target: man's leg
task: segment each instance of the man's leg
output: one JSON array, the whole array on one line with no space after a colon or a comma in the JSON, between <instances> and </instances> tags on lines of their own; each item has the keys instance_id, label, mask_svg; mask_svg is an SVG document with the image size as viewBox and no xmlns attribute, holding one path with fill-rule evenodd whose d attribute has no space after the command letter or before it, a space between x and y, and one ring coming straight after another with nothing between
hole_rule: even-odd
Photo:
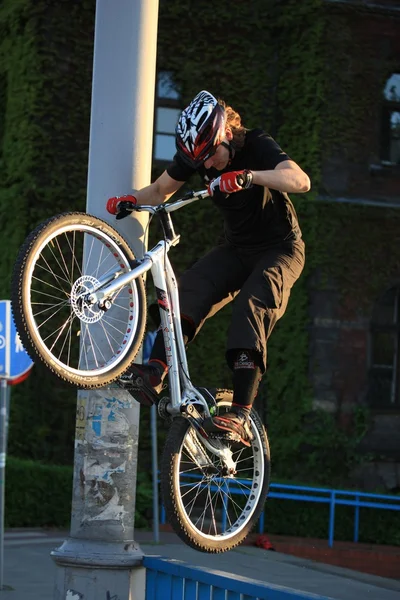
<instances>
[{"instance_id":1,"label":"man's leg","mask_svg":"<svg viewBox=\"0 0 400 600\"><path fill-rule=\"evenodd\" d=\"M205 321L233 299L237 293L247 274L234 250L228 246L219 246L212 250L189 269L181 277L179 283L179 289L182 329L185 345L191 341L201 328ZM152 405L163 388L163 381L167 373L166 356L162 331L159 330L156 337L150 357L148 365L135 365L130 366L131 380L140 378L142 391L135 387L135 396L141 404Z\"/></svg>"},{"instance_id":2,"label":"man's leg","mask_svg":"<svg viewBox=\"0 0 400 600\"><path fill-rule=\"evenodd\" d=\"M292 285L301 273L304 262L304 250L301 242L298 247L276 248L259 256L254 256L254 268L241 290L235 301L228 338L227 361L233 372L233 384L234 392L232 408L230 412L219 417L215 417L206 424L207 431L215 433L219 428L241 434L241 442L249 444L244 436L246 421L255 398L262 375L266 369L267 357L267 342L277 321L285 313Z\"/></svg>"},{"instance_id":3,"label":"man's leg","mask_svg":"<svg viewBox=\"0 0 400 600\"><path fill-rule=\"evenodd\" d=\"M168 372L165 347L162 330L161 327L157 333L150 356L147 364L132 364L128 372L122 379L125 383L126 387L132 391L136 399L143 405L150 406L156 402L158 396L165 387L163 382ZM184 342L186 347L188 341L192 336L193 325L186 318L181 318L182 329Z\"/></svg>"},{"instance_id":4,"label":"man's leg","mask_svg":"<svg viewBox=\"0 0 400 600\"><path fill-rule=\"evenodd\" d=\"M262 360L259 354L252 350L244 349L236 350L233 362L233 399L231 410L227 413L216 416L206 421L205 426L205 430L209 433L228 433L232 431L238 435L242 443L248 446L250 445L251 434L248 422L248 418L255 398L257 393L262 374L261 366Z\"/></svg>"}]
</instances>

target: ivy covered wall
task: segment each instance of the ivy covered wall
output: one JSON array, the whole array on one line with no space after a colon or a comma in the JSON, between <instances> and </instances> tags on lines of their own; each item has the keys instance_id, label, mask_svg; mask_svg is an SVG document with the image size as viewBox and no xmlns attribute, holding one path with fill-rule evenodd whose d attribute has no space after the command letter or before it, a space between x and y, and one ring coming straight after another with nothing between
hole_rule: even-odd
<instances>
[{"instance_id":1,"label":"ivy covered wall","mask_svg":"<svg viewBox=\"0 0 400 600\"><path fill-rule=\"evenodd\" d=\"M382 246L382 226L389 221L394 236L398 236L398 214L316 201L319 192L326 194L327 172L334 179L334 164L338 156L354 157L354 132L362 123L354 117L350 129L348 115L358 115L372 99L367 94L362 103L351 82L351 66L357 63L352 38L352 11L334 12L323 0L254 0L246 3L221 0L216 5L204 0L160 0L158 69L170 71L185 103L204 87L224 99L241 113L245 127L264 127L312 178L312 192L294 199L307 247L307 267L294 288L286 315L278 324L269 344L269 370L256 401L267 422L273 449L274 475L331 484L346 481L346 475L358 460L357 443L365 430L365 412L358 410L359 396L350 408L349 431L337 427L337 413L315 412L315 388L313 376L312 336L321 306L313 314L311 293L324 291L329 280L343 307L354 302L357 314L360 309L359 296L366 300L366 315L378 290L384 284L379 261L386 261L386 280L398 269L397 261L388 251L376 256L375 249ZM9 275L19 245L32 227L53 213L85 207L95 0L4 0L0 4L0 108L0 212L3 228L0 286L2 297L9 297ZM13 393L10 451L15 455L57 462L71 462L76 392L58 387L58 383L35 367L35 373ZM206 324L188 352L193 380L203 385L230 385L230 374L224 362L225 339L230 313L229 307ZM209 204L199 204L176 215L176 228L182 235L182 243L170 253L179 273L212 246L222 229ZM142 410L142 466L148 467L146 428L147 413ZM370 245L371 222L378 223L372 233L374 245ZM340 26L333 26L333 14ZM366 270L374 276L366 279ZM359 295L353 292L360 285Z\"/></svg>"},{"instance_id":2,"label":"ivy covered wall","mask_svg":"<svg viewBox=\"0 0 400 600\"><path fill-rule=\"evenodd\" d=\"M2 225L0 275L0 293L2 298L10 298L10 274L19 246L30 230L54 213L85 208L89 129L91 79L94 26L94 1L3 0L0 4L0 81L5 83L0 89L0 105L3 109L0 116L0 218ZM59 463L70 462L72 457L75 416L76 391L62 387L36 365L28 380L12 390L12 399L9 450L14 455Z\"/></svg>"}]
</instances>

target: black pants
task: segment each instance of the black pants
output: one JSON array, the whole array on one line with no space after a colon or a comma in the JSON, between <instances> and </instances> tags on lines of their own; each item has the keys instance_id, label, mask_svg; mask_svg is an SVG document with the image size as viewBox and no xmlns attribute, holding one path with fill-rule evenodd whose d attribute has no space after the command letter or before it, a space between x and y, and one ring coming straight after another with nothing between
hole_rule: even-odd
<instances>
[{"instance_id":1,"label":"black pants","mask_svg":"<svg viewBox=\"0 0 400 600\"><path fill-rule=\"evenodd\" d=\"M300 240L290 241L264 249L239 249L226 244L216 247L197 262L180 277L179 288L181 314L192 321L194 325L193 339L207 319L214 315L224 306L235 299L227 343L227 362L232 368L232 356L234 350L243 348L257 351L261 356L260 366L264 372L267 364L267 341L276 323L286 310L291 288L300 275L304 265L304 242Z\"/></svg>"}]
</instances>

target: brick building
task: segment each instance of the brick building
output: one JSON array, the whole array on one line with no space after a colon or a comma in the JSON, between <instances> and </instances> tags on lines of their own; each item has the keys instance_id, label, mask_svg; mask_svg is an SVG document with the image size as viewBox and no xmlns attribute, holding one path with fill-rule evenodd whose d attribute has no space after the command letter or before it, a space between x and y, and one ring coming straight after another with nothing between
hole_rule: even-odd
<instances>
[{"instance_id":1,"label":"brick building","mask_svg":"<svg viewBox=\"0 0 400 600\"><path fill-rule=\"evenodd\" d=\"M370 411L370 428L361 445L362 450L372 455L370 464L354 471L354 483L367 488L383 487L393 491L400 490L400 253L398 242L400 233L400 92L400 4L394 0L378 1L329 0L326 5L330 14L332 54L339 50L348 55L343 71L332 72L332 102L340 103L343 117L340 143L337 139L324 151L322 184L319 199L330 216L334 205L343 204L339 234L347 239L340 269L349 270L345 294L340 294L337 276L333 275L322 286L317 272L311 279L311 349L310 374L314 389L315 405L336 414L343 428L350 427L349 420L355 406L367 406Z\"/></svg>"}]
</instances>

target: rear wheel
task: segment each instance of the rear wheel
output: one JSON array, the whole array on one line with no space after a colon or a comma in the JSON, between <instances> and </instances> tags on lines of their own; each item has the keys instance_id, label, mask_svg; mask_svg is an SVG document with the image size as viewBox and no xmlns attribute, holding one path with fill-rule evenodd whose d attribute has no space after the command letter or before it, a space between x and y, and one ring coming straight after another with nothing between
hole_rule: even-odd
<instances>
[{"instance_id":1,"label":"rear wheel","mask_svg":"<svg viewBox=\"0 0 400 600\"><path fill-rule=\"evenodd\" d=\"M114 293L106 303L92 302L89 296L130 269L134 256L126 241L109 225L96 217L82 213L68 213L51 218L37 227L30 235L21 248L14 268L12 282L12 306L14 319L24 346L34 361L37 357L60 378L82 388L100 387L115 381L132 363L143 338L146 315L145 291L142 277L137 278Z\"/></svg>"},{"instance_id":2,"label":"rear wheel","mask_svg":"<svg viewBox=\"0 0 400 600\"><path fill-rule=\"evenodd\" d=\"M203 443L201 438L185 418L178 417L173 421L168 434L163 453L161 473L161 486L164 504L169 522L177 534L189 545L200 551L215 553L227 551L242 543L256 523L263 509L269 487L270 469L269 447L266 431L256 411L251 410L251 428L254 438L250 447L224 442L236 467L236 474L229 474L223 461L209 450ZM218 401L218 413L226 412L230 409L231 401Z\"/></svg>"}]
</instances>

